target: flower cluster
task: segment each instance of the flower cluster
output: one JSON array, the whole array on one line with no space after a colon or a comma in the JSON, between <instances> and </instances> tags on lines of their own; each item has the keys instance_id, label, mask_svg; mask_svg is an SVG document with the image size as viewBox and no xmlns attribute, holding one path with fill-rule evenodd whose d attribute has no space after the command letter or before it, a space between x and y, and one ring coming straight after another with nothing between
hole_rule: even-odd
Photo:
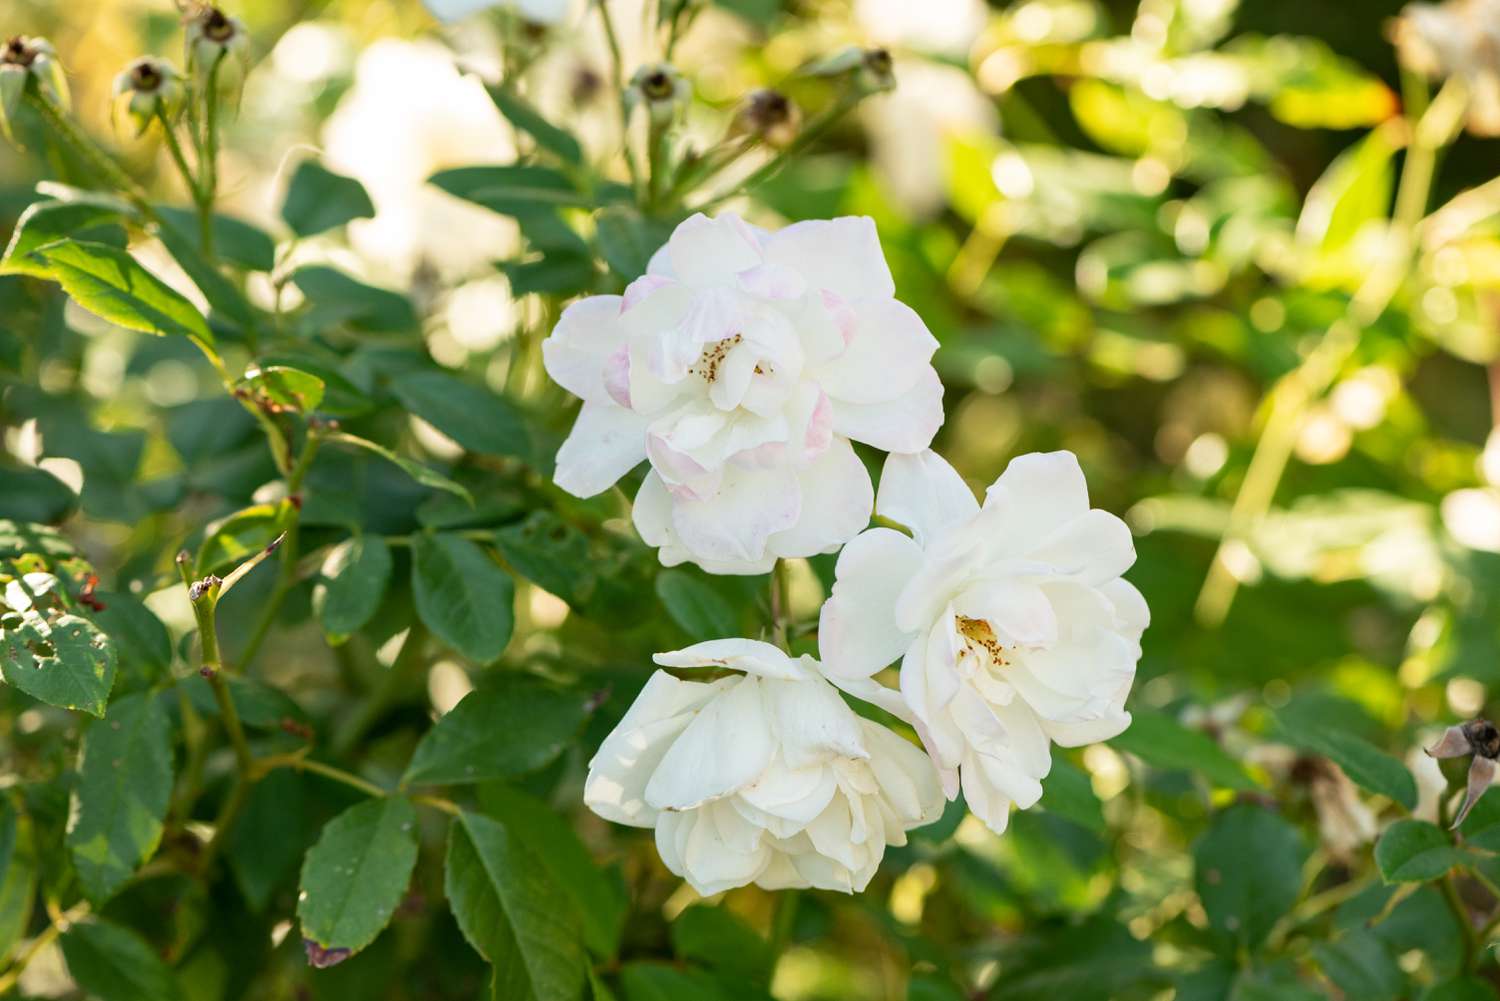
<instances>
[{"instance_id":1,"label":"flower cluster","mask_svg":"<svg viewBox=\"0 0 1500 1001\"><path fill-rule=\"evenodd\" d=\"M861 891L885 854L962 790L970 808L997 833L1005 830L1010 809L1037 803L1053 744L1073 748L1121 733L1149 611L1140 594L1120 577L1135 559L1130 533L1118 517L1090 507L1082 470L1070 452L1016 458L979 503L956 471L928 448L943 419L942 385L930 361L938 344L917 313L899 301L871 219L803 221L772 233L729 214L686 219L623 295L589 297L568 307L542 348L549 375L584 402L572 432L558 453L555 481L572 494L591 497L647 462L632 514L637 529L666 566L690 561L712 574L766 574L778 560L840 551L834 587L819 615L820 662L752 639L720 639L654 658L661 667L720 669L717 681L683 681L659 670L590 764L584 800L597 814L619 823L653 828L664 863L705 895L745 884ZM843 694L870 702L912 725L923 747L853 712ZM853 441L889 452L876 494ZM899 684L884 685L876 675L900 659ZM869 527L872 513L906 528Z\"/></svg>"}]
</instances>

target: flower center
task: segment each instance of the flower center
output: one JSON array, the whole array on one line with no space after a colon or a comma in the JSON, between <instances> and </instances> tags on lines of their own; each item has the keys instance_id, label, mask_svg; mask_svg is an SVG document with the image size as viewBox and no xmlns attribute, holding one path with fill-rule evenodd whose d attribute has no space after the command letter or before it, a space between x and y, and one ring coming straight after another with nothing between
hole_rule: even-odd
<instances>
[{"instance_id":1,"label":"flower center","mask_svg":"<svg viewBox=\"0 0 1500 1001\"><path fill-rule=\"evenodd\" d=\"M991 662L995 667L1007 664L1002 647L991 626L986 620L960 616L956 616L957 631L965 638L967 649L977 654L982 650L988 653Z\"/></svg>"},{"instance_id":2,"label":"flower center","mask_svg":"<svg viewBox=\"0 0 1500 1001\"><path fill-rule=\"evenodd\" d=\"M688 369L689 374L702 376L707 383L712 384L716 381L720 366L727 355L733 348L742 342L743 336L737 333L730 337L714 342L705 348L694 366Z\"/></svg>"}]
</instances>

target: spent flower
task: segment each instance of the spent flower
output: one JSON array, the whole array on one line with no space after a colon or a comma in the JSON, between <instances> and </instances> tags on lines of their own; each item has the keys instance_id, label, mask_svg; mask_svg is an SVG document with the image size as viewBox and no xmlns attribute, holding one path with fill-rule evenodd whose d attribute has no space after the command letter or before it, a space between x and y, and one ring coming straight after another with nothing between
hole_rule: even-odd
<instances>
[{"instance_id":1,"label":"spent flower","mask_svg":"<svg viewBox=\"0 0 1500 1001\"><path fill-rule=\"evenodd\" d=\"M739 106L729 128L732 135L751 137L774 148L786 148L796 137L801 127L801 114L796 104L784 94L768 88L752 91Z\"/></svg>"},{"instance_id":2,"label":"spent flower","mask_svg":"<svg viewBox=\"0 0 1500 1001\"><path fill-rule=\"evenodd\" d=\"M115 78L113 92L118 106L122 106L136 127L137 135L142 134L152 121L160 115L170 123L176 118L184 104L186 89L182 76L169 62L152 57L144 57L135 61Z\"/></svg>"},{"instance_id":3,"label":"spent flower","mask_svg":"<svg viewBox=\"0 0 1500 1001\"><path fill-rule=\"evenodd\" d=\"M606 489L645 458L652 466L635 499L635 526L666 566L691 561L713 573L764 573L780 558L833 552L867 525L874 497L869 475L850 445L851 439L889 451L912 452L926 448L942 421L942 387L930 360L938 344L916 313L899 301L871 219L856 217L800 222L774 233L758 229L727 213L714 220L700 214L683 222L623 296L592 296L569 306L542 348L550 377L585 402L572 432L558 453L555 481L568 492L587 498Z\"/></svg>"},{"instance_id":4,"label":"spent flower","mask_svg":"<svg viewBox=\"0 0 1500 1001\"><path fill-rule=\"evenodd\" d=\"M1500 758L1500 729L1487 719L1478 718L1450 727L1433 747L1427 749L1428 756L1440 759L1473 756L1468 773L1464 799L1450 826L1455 829L1460 826L1474 805L1493 782L1497 771L1496 761Z\"/></svg>"},{"instance_id":5,"label":"spent flower","mask_svg":"<svg viewBox=\"0 0 1500 1001\"><path fill-rule=\"evenodd\" d=\"M66 78L52 45L45 39L37 37L13 36L0 49L0 130L6 137L13 137L13 123L16 112L29 86L35 86L39 95L53 104L65 109L69 106L69 94Z\"/></svg>"},{"instance_id":6,"label":"spent flower","mask_svg":"<svg viewBox=\"0 0 1500 1001\"><path fill-rule=\"evenodd\" d=\"M888 846L906 844L906 831L935 821L942 811L942 796L934 766L920 748L850 709L809 656L792 658L770 643L725 638L654 656L659 665L678 668L717 668L737 672L710 682L684 681L657 671L590 763L583 797L592 811L613 822L655 829L658 850L667 867L705 895L753 883L767 889L807 887L857 893L870 882Z\"/></svg>"},{"instance_id":7,"label":"spent flower","mask_svg":"<svg viewBox=\"0 0 1500 1001\"><path fill-rule=\"evenodd\" d=\"M1149 613L1141 594L1120 576L1135 561L1131 534L1120 518L1089 506L1086 484L1074 455L1064 452L1018 456L988 490L982 507L953 468L931 451L916 455L892 455L884 465L875 512L912 530L912 536L884 527L863 532L840 553L834 587L820 617L820 652L831 679L870 677L900 657L900 696L917 731L938 766L950 798L962 788L969 808L998 833L1006 828L1011 803L1025 809L1036 802L1051 765L1050 744L1072 747L1109 739L1131 722L1123 704L1133 681Z\"/></svg>"},{"instance_id":8,"label":"spent flower","mask_svg":"<svg viewBox=\"0 0 1500 1001\"><path fill-rule=\"evenodd\" d=\"M1391 36L1401 62L1413 70L1431 77L1458 79L1467 90L1468 129L1477 136L1500 136L1500 0L1447 0L1441 4L1409 3L1392 24Z\"/></svg>"},{"instance_id":9,"label":"spent flower","mask_svg":"<svg viewBox=\"0 0 1500 1001\"><path fill-rule=\"evenodd\" d=\"M685 110L691 99L692 92L691 83L674 67L666 62L641 66L632 77L624 97L629 108L641 107L645 109L649 119L655 125L666 125L677 119Z\"/></svg>"},{"instance_id":10,"label":"spent flower","mask_svg":"<svg viewBox=\"0 0 1500 1001\"><path fill-rule=\"evenodd\" d=\"M210 77L215 78L220 89L236 90L249 66L250 37L243 23L214 6L202 6L193 11L187 21L185 37L188 72L200 86L206 86Z\"/></svg>"}]
</instances>

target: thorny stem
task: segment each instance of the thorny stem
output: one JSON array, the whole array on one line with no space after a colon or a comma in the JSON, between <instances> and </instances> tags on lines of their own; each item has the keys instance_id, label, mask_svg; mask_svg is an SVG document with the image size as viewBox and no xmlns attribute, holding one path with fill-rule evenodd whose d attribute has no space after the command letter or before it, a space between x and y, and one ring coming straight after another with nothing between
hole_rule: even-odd
<instances>
[{"instance_id":1,"label":"thorny stem","mask_svg":"<svg viewBox=\"0 0 1500 1001\"><path fill-rule=\"evenodd\" d=\"M769 599L772 619L774 640L783 650L788 650L788 629L789 609L786 561L782 559L776 559L770 574Z\"/></svg>"},{"instance_id":2,"label":"thorny stem","mask_svg":"<svg viewBox=\"0 0 1500 1001\"><path fill-rule=\"evenodd\" d=\"M783 890L778 901L771 932L770 949L773 962L779 958L789 944L793 933L800 895L800 890L794 889Z\"/></svg>"},{"instance_id":3,"label":"thorny stem","mask_svg":"<svg viewBox=\"0 0 1500 1001\"><path fill-rule=\"evenodd\" d=\"M182 147L170 122L164 112L158 111L157 117L160 125L165 145L196 204L200 198L198 181L188 164Z\"/></svg>"},{"instance_id":4,"label":"thorny stem","mask_svg":"<svg viewBox=\"0 0 1500 1001\"><path fill-rule=\"evenodd\" d=\"M1465 970L1472 970L1477 963L1478 953L1476 932L1471 918L1459 895L1452 873L1444 874L1439 883L1439 887L1460 928L1463 950Z\"/></svg>"},{"instance_id":5,"label":"thorny stem","mask_svg":"<svg viewBox=\"0 0 1500 1001\"><path fill-rule=\"evenodd\" d=\"M618 39L608 7L607 0L596 0L610 54L620 120L622 148L633 188L636 189L639 201L640 179L639 167L630 144L629 133L630 115L625 96L624 64Z\"/></svg>"},{"instance_id":6,"label":"thorny stem","mask_svg":"<svg viewBox=\"0 0 1500 1001\"><path fill-rule=\"evenodd\" d=\"M200 154L201 188L195 193L200 219L202 253L212 263L215 257L214 248L213 218L218 184L217 164L219 143L218 132L218 79L225 52L221 51L210 68L204 93L205 109L205 126L204 143Z\"/></svg>"},{"instance_id":7,"label":"thorny stem","mask_svg":"<svg viewBox=\"0 0 1500 1001\"><path fill-rule=\"evenodd\" d=\"M321 443L321 433L316 425L310 426L301 452L296 463L287 476L287 496L292 499L290 517L282 543L277 578L270 596L262 608L240 659L242 669L248 669L260 650L286 597L296 584L299 552L300 495L305 478Z\"/></svg>"},{"instance_id":8,"label":"thorny stem","mask_svg":"<svg viewBox=\"0 0 1500 1001\"><path fill-rule=\"evenodd\" d=\"M58 137L72 149L102 181L118 190L147 217L155 219L155 213L144 190L107 154L96 145L52 100L35 88L28 88L27 98L33 107Z\"/></svg>"},{"instance_id":9,"label":"thorny stem","mask_svg":"<svg viewBox=\"0 0 1500 1001\"><path fill-rule=\"evenodd\" d=\"M697 211L705 211L739 194L751 191L774 176L792 159L818 140L840 119L860 101L860 94L853 92L846 92L834 103L810 120L791 143L733 187L712 197L697 207Z\"/></svg>"}]
</instances>

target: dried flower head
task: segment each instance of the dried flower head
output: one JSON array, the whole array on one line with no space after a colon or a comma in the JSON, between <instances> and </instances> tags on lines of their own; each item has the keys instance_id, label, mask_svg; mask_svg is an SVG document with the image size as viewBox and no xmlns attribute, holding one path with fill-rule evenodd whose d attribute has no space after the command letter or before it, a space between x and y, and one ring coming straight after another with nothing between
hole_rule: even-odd
<instances>
[{"instance_id":1,"label":"dried flower head","mask_svg":"<svg viewBox=\"0 0 1500 1001\"><path fill-rule=\"evenodd\" d=\"M135 124L137 135L141 134L159 114L169 122L174 119L183 107L186 91L182 75L168 62L152 57L144 57L135 61L115 78L113 89L117 105L123 105L127 114Z\"/></svg>"},{"instance_id":2,"label":"dried flower head","mask_svg":"<svg viewBox=\"0 0 1500 1001\"><path fill-rule=\"evenodd\" d=\"M41 97L66 110L69 103L68 89L65 76L50 43L41 37L13 36L0 49L0 130L8 137L12 137L11 123L28 86L33 84Z\"/></svg>"},{"instance_id":3,"label":"dried flower head","mask_svg":"<svg viewBox=\"0 0 1500 1001\"><path fill-rule=\"evenodd\" d=\"M749 94L736 112L731 127L731 134L751 136L773 147L782 148L790 144L799 132L801 123L800 110L787 96L773 89L759 89Z\"/></svg>"},{"instance_id":4,"label":"dried flower head","mask_svg":"<svg viewBox=\"0 0 1500 1001\"><path fill-rule=\"evenodd\" d=\"M1429 77L1461 80L1467 92L1468 129L1475 134L1486 136L1500 135L1500 0L1447 0L1441 4L1409 3L1391 23L1390 35L1402 65Z\"/></svg>"},{"instance_id":5,"label":"dried flower head","mask_svg":"<svg viewBox=\"0 0 1500 1001\"><path fill-rule=\"evenodd\" d=\"M221 88L236 89L248 67L250 40L249 35L242 22L226 14L219 7L204 5L190 11L186 24L186 60L189 72L202 85L213 75ZM225 72L229 68L236 72Z\"/></svg>"},{"instance_id":6,"label":"dried flower head","mask_svg":"<svg viewBox=\"0 0 1500 1001\"><path fill-rule=\"evenodd\" d=\"M1436 745L1425 750L1432 757L1442 759L1472 755L1464 800L1451 826L1455 828L1461 825L1474 804L1491 784L1496 774L1496 759L1500 757L1500 729L1487 719L1478 718L1450 727Z\"/></svg>"},{"instance_id":7,"label":"dried flower head","mask_svg":"<svg viewBox=\"0 0 1500 1001\"><path fill-rule=\"evenodd\" d=\"M669 63L647 64L639 68L632 78L626 97L627 102L631 107L642 106L646 108L652 123L658 125L667 124L678 116L686 107L691 97L692 89L690 83Z\"/></svg>"},{"instance_id":8,"label":"dried flower head","mask_svg":"<svg viewBox=\"0 0 1500 1001\"><path fill-rule=\"evenodd\" d=\"M890 52L883 48L863 48L851 46L812 65L807 71L810 75L830 77L846 77L851 80L857 92L863 96L893 90L896 85L893 62Z\"/></svg>"}]
</instances>

